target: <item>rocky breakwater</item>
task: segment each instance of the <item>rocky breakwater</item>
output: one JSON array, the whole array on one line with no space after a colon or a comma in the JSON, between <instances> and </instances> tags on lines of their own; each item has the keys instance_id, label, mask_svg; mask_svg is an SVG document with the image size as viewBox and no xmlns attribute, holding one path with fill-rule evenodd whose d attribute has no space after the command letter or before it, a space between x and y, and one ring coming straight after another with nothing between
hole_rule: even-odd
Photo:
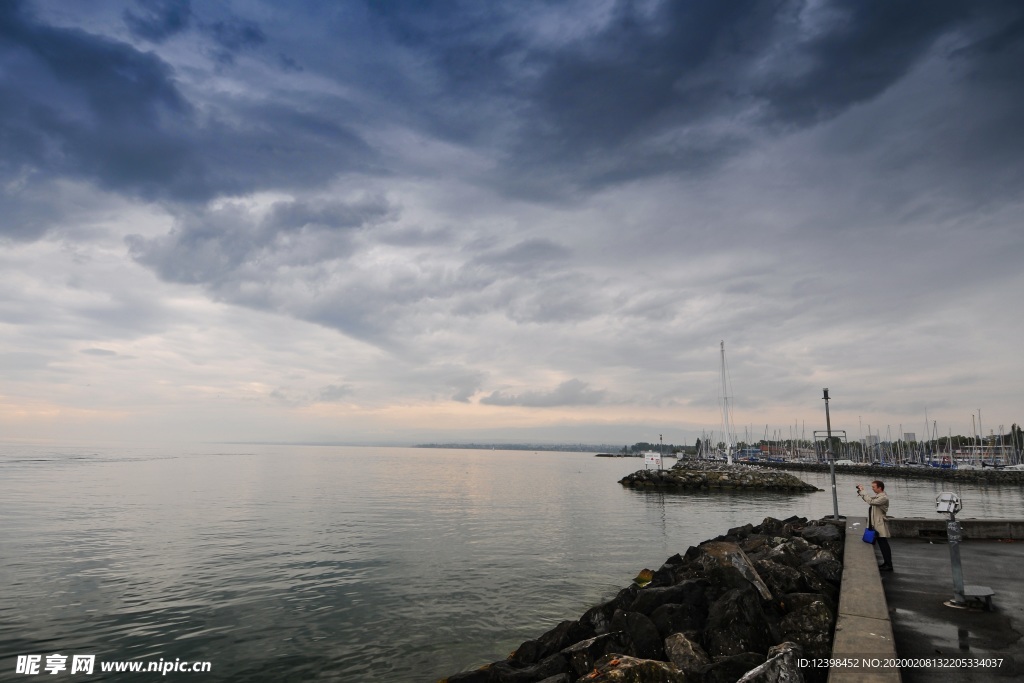
<instances>
[{"instance_id":1,"label":"rocky breakwater","mask_svg":"<svg viewBox=\"0 0 1024 683\"><path fill-rule=\"evenodd\" d=\"M767 518L759 526L745 525L670 558L657 570L644 569L634 582L610 600L592 608L575 621L564 621L538 638L524 642L507 659L443 679L442 683L707 683L824 682L828 669L799 667L800 658L829 658L842 573L843 530L827 522L793 518L782 520Z\"/></svg>"},{"instance_id":2,"label":"rocky breakwater","mask_svg":"<svg viewBox=\"0 0 1024 683\"><path fill-rule=\"evenodd\" d=\"M763 470L741 465L730 466L722 464L699 465L687 464L676 466L669 470L640 470L628 475L618 482L624 486L632 488L648 488L662 490L732 490L755 491L801 492L812 492L821 490L788 473L775 470Z\"/></svg>"}]
</instances>

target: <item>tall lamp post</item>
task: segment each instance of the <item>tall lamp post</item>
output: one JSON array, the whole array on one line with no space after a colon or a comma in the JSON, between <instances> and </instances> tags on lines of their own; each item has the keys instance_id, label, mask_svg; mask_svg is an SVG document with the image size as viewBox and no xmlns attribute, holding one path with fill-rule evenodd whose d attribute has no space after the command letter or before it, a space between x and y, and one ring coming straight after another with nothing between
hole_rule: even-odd
<instances>
[{"instance_id":1,"label":"tall lamp post","mask_svg":"<svg viewBox=\"0 0 1024 683\"><path fill-rule=\"evenodd\" d=\"M823 388L823 399L825 402L827 434L827 448L826 453L829 457L831 483L834 511L834 520L839 520L837 492L835 473L835 459L832 450L832 435L830 422L829 405L829 388Z\"/></svg>"}]
</instances>

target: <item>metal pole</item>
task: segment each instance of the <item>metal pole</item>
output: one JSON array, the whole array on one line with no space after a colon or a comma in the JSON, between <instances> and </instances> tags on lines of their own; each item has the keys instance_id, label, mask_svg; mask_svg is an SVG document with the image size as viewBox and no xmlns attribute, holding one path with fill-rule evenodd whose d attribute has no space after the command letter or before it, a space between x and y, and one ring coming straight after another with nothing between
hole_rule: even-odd
<instances>
[{"instance_id":1,"label":"metal pole","mask_svg":"<svg viewBox=\"0 0 1024 683\"><path fill-rule=\"evenodd\" d=\"M829 392L828 388L823 388L823 400L825 401L827 430L827 450L826 452L829 456L831 483L834 511L834 520L839 520L837 492L835 473L835 459L832 450L831 432L829 408Z\"/></svg>"},{"instance_id":2,"label":"metal pole","mask_svg":"<svg viewBox=\"0 0 1024 683\"><path fill-rule=\"evenodd\" d=\"M950 512L947 524L947 536L949 543L951 561L952 575L954 587L954 602L959 605L965 604L966 600L964 594L964 584L959 545L962 539L960 526L955 517L955 513Z\"/></svg>"}]
</instances>

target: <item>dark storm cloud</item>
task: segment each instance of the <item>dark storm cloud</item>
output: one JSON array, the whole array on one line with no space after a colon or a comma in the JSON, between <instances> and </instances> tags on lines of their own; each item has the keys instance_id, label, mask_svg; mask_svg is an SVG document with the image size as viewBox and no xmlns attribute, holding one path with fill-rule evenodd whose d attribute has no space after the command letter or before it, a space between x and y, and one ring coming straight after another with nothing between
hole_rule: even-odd
<instances>
[{"instance_id":1,"label":"dark storm cloud","mask_svg":"<svg viewBox=\"0 0 1024 683\"><path fill-rule=\"evenodd\" d=\"M192 13L190 0L136 0L136 8L125 10L122 16L128 28L136 37L158 43L166 40L170 37L187 29L191 23Z\"/></svg>"},{"instance_id":2,"label":"dark storm cloud","mask_svg":"<svg viewBox=\"0 0 1024 683\"><path fill-rule=\"evenodd\" d=\"M266 35L257 23L245 20L236 20L232 21L217 21L210 25L209 29L217 44L225 50L231 52L237 52L244 49L259 46L266 42Z\"/></svg>"},{"instance_id":3,"label":"dark storm cloud","mask_svg":"<svg viewBox=\"0 0 1024 683\"><path fill-rule=\"evenodd\" d=\"M804 37L792 48L776 45L773 49L782 51L784 58L779 66L796 67L791 70L770 72L770 77L751 82L751 92L767 107L763 118L766 122L783 126L803 126L829 118L851 106L873 99L906 75L909 70L941 36L972 15L969 5L953 1L930 2L925 12L917 2L870 2L838 4L830 8L818 30Z\"/></svg>"},{"instance_id":4,"label":"dark storm cloud","mask_svg":"<svg viewBox=\"0 0 1024 683\"><path fill-rule=\"evenodd\" d=\"M367 197L352 202L328 201L289 201L274 203L264 217L239 204L228 204L218 209L191 213L180 218L175 229L166 236L148 239L135 235L127 238L132 257L138 262L153 268L164 280L193 284L206 284L215 289L255 279L265 282L276 268L317 264L322 261L347 256L351 248L350 231L389 219L395 211L384 198Z\"/></svg>"},{"instance_id":5,"label":"dark storm cloud","mask_svg":"<svg viewBox=\"0 0 1024 683\"><path fill-rule=\"evenodd\" d=\"M329 91L261 97L214 92L202 103L185 94L174 68L158 52L144 52L107 36L47 25L22 2L0 3L0 55L6 67L0 74L0 175L7 181L27 169L40 178L67 177L89 181L109 190L151 199L193 202L259 190L317 186L345 171L401 174L400 160L387 167L353 125L398 125L471 147L496 162L493 171L476 177L505 193L554 198L675 171L703 172L772 135L821 123L879 96L905 77L944 35L970 33L969 46L948 57L965 65L983 64L986 75L1011 86L1019 84L1020 70L1010 66L1017 54L1024 8L1008 3L908 2L808 3L712 2L617 3L604 15L576 20L574 12L600 13L597 8L536 2L516 9L491 3L368 3L365 12L324 13L322 5L300 5L293 15L308 44L284 43L236 4L233 12L179 2L149 0L130 6L122 15L133 35L157 43L189 29L205 42L199 48L225 65L242 51L260 51L266 66L287 71L304 68L352 95L346 99ZM541 27L561 21L576 28L560 39L539 36ZM2 229L27 239L40 233L29 221ZM1011 97L992 88L990 99Z\"/></svg>"},{"instance_id":6,"label":"dark storm cloud","mask_svg":"<svg viewBox=\"0 0 1024 683\"><path fill-rule=\"evenodd\" d=\"M179 88L173 68L153 52L142 52L125 43L77 29L54 27L41 22L23 2L0 2L0 58L6 67L0 71L0 180L6 184L22 176L28 185L59 177L90 181L105 189L146 198L195 202L223 194L244 193L268 187L290 187L320 183L342 170L365 166L370 149L335 116L346 108L338 102L321 101L321 110L274 103L259 108L224 99L200 114ZM240 50L265 40L260 28L242 19L213 25L218 45L227 50ZM3 222L0 231L23 239L38 236L43 228L28 218ZM148 18L150 31L159 33Z\"/></svg>"},{"instance_id":7,"label":"dark storm cloud","mask_svg":"<svg viewBox=\"0 0 1024 683\"><path fill-rule=\"evenodd\" d=\"M1009 3L909 2L818 3L696 0L689 2L617 3L598 29L549 43L530 35L536 28L523 18L535 16L538 26L559 7L537 2L515 15L500 7L458 3L390 3L373 5L376 17L398 44L427 60L434 72L422 81L419 124L439 135L473 145L493 146L502 163L495 179L505 191L552 197L674 171L705 172L765 138L828 121L857 105L874 100L906 76L942 38L960 31L995 33L978 48L1010 41L1022 9Z\"/></svg>"},{"instance_id":8,"label":"dark storm cloud","mask_svg":"<svg viewBox=\"0 0 1024 683\"><path fill-rule=\"evenodd\" d=\"M193 111L172 82L171 69L154 55L138 52L129 46L71 29L60 29L34 23L20 2L0 4L0 54L7 67L0 72L0 169L5 177L36 173L92 178L107 186L131 186L161 193L166 186L181 186L183 173L190 164L172 130L190 121Z\"/></svg>"},{"instance_id":9,"label":"dark storm cloud","mask_svg":"<svg viewBox=\"0 0 1024 683\"><path fill-rule=\"evenodd\" d=\"M621 4L613 22L592 40L554 57L536 86L532 121L543 121L542 127L530 127L520 143L520 160L528 167L569 166L582 184L596 186L676 169L705 170L745 147L744 137L815 124L876 96L895 83L966 10L961 3L932 3L924 13L918 2L869 2L838 5L815 16L804 3L665 2L652 17L641 17L630 3Z\"/></svg>"},{"instance_id":10,"label":"dark storm cloud","mask_svg":"<svg viewBox=\"0 0 1024 683\"><path fill-rule=\"evenodd\" d=\"M573 379L562 383L552 390L546 391L525 392L517 395L496 391L479 400L483 404L499 406L547 407L591 405L600 404L604 399L606 391L600 390L593 390L588 388L588 384L577 379Z\"/></svg>"},{"instance_id":11,"label":"dark storm cloud","mask_svg":"<svg viewBox=\"0 0 1024 683\"><path fill-rule=\"evenodd\" d=\"M171 37L187 30L195 23L197 29L210 38L216 46L213 55L218 62L225 65L234 64L236 54L248 49L253 49L266 43L267 37L260 25L254 21L232 17L208 22L193 22L194 15L190 0L136 0L136 8L123 11L123 20L134 37L160 44Z\"/></svg>"},{"instance_id":12,"label":"dark storm cloud","mask_svg":"<svg viewBox=\"0 0 1024 683\"><path fill-rule=\"evenodd\" d=\"M244 50L258 47L264 44L267 38L261 27L254 22L236 19L227 21L217 21L205 28L219 47L215 52L215 57L221 64L232 65L235 61L235 55Z\"/></svg>"}]
</instances>

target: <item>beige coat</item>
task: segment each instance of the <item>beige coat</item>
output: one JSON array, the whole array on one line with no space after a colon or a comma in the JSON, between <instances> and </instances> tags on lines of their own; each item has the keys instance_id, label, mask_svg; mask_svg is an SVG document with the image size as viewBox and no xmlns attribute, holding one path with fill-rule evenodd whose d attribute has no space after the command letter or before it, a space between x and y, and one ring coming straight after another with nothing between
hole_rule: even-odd
<instances>
[{"instance_id":1,"label":"beige coat","mask_svg":"<svg viewBox=\"0 0 1024 683\"><path fill-rule=\"evenodd\" d=\"M890 538L890 533L887 521L886 515L889 508L889 500L884 490L876 495L872 491L861 492L860 497L870 505L870 516L869 523L877 532L879 537L886 538Z\"/></svg>"}]
</instances>

